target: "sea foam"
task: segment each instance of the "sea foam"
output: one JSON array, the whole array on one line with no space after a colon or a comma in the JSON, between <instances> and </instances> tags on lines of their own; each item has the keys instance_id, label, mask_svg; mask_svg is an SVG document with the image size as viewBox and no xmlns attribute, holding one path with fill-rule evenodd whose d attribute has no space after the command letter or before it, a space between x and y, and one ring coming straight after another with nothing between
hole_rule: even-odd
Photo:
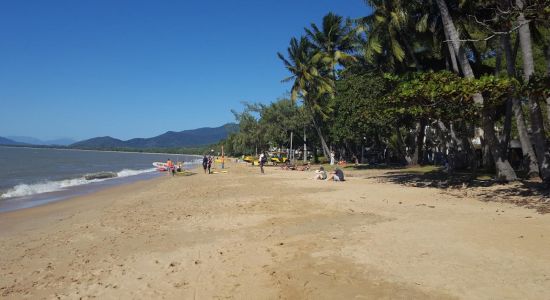
<instances>
[{"instance_id":1,"label":"sea foam","mask_svg":"<svg viewBox=\"0 0 550 300\"><path fill-rule=\"evenodd\" d=\"M39 182L31 184L20 184L13 187L0 195L0 199L5 199L17 197L31 196L32 195L64 190L69 188L112 179L112 178L87 180L83 177L79 178L69 179L64 180ZM124 169L118 172L117 173L117 177L127 177L155 171L155 168L140 170Z\"/></svg>"}]
</instances>

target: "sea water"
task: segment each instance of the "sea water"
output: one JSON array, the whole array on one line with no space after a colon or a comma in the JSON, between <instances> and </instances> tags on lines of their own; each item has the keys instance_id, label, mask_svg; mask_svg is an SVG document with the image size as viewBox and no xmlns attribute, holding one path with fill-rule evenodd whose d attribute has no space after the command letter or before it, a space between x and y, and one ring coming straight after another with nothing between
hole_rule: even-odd
<instances>
[{"instance_id":1,"label":"sea water","mask_svg":"<svg viewBox=\"0 0 550 300\"><path fill-rule=\"evenodd\" d=\"M168 158L175 162L184 161L184 168L188 169L194 167L201 162L200 157L195 155L160 154L144 153L114 152L64 149L5 147L0 146L0 211L7 211L30 207L95 191L101 188L134 181L152 178L161 174L151 164L156 161L165 162ZM84 175L110 171L116 173L117 177L111 178L86 180Z\"/></svg>"}]
</instances>

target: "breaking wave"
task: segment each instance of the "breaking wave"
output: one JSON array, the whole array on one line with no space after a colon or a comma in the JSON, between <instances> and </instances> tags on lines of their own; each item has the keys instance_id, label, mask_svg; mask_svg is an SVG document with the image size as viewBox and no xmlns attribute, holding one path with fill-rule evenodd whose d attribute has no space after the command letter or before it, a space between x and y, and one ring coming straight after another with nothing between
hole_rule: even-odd
<instances>
[{"instance_id":1,"label":"breaking wave","mask_svg":"<svg viewBox=\"0 0 550 300\"><path fill-rule=\"evenodd\" d=\"M145 173L154 172L155 168L139 170L124 169L116 173L118 176L111 178L86 180L84 177L55 181L47 181L30 184L20 184L13 187L0 195L0 199L29 196L33 195L64 190L72 187L84 185L96 182L106 181L115 178L119 178L133 176Z\"/></svg>"}]
</instances>

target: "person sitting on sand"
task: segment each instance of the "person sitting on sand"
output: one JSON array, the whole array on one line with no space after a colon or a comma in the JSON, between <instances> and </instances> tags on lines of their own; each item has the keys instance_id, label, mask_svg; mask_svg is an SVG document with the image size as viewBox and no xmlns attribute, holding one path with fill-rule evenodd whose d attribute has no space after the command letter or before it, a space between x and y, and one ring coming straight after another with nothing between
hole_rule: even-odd
<instances>
[{"instance_id":1,"label":"person sitting on sand","mask_svg":"<svg viewBox=\"0 0 550 300\"><path fill-rule=\"evenodd\" d=\"M305 164L301 165L303 166L295 166L295 170L300 171L307 171L311 168L310 167L309 163Z\"/></svg>"},{"instance_id":2,"label":"person sitting on sand","mask_svg":"<svg viewBox=\"0 0 550 300\"><path fill-rule=\"evenodd\" d=\"M345 181L344 177L344 173L343 172L340 168L336 168L332 173L331 171L331 176L326 179L326 180L339 181Z\"/></svg>"},{"instance_id":3,"label":"person sitting on sand","mask_svg":"<svg viewBox=\"0 0 550 300\"><path fill-rule=\"evenodd\" d=\"M327 175L326 171L325 171L323 166L320 166L319 170L315 171L315 175L314 179L317 180L323 180L327 179Z\"/></svg>"}]
</instances>

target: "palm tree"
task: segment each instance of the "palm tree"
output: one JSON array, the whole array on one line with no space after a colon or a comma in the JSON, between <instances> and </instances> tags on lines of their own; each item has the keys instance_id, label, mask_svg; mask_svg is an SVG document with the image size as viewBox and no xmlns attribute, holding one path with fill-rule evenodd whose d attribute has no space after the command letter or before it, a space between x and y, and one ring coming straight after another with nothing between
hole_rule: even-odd
<instances>
[{"instance_id":1,"label":"palm tree","mask_svg":"<svg viewBox=\"0 0 550 300\"><path fill-rule=\"evenodd\" d=\"M368 37L364 54L367 60L372 63L378 58L383 57L384 62L390 69L397 70L406 68L411 62L418 71L423 69L414 51L412 44L407 37L408 33L414 32L409 16L408 10L412 4L409 2L402 3L402 0L366 0L367 5L371 6L375 10L372 14L358 20L357 31L367 31Z\"/></svg>"},{"instance_id":2,"label":"palm tree","mask_svg":"<svg viewBox=\"0 0 550 300\"><path fill-rule=\"evenodd\" d=\"M306 107L310 110L313 123L319 137L325 157L329 157L330 151L328 147L321 128L322 119L326 116L326 97L334 92L333 81L326 74L322 74L322 70L323 66L318 59L318 54L311 43L306 37L302 36L299 40L293 37L287 50L288 55L288 59L284 57L281 53L277 53L278 57L282 60L287 70L292 74L290 77L283 79L283 82L293 81L291 92L291 100L295 101L298 98L302 98Z\"/></svg>"},{"instance_id":3,"label":"palm tree","mask_svg":"<svg viewBox=\"0 0 550 300\"><path fill-rule=\"evenodd\" d=\"M353 49L353 38L349 24L343 24L343 17L330 13L323 17L321 30L315 23L311 23L311 29L305 28L306 34L313 46L318 50L317 54L319 59L327 65L333 80L336 80L336 68L338 64L355 61L355 57L349 54Z\"/></svg>"},{"instance_id":4,"label":"palm tree","mask_svg":"<svg viewBox=\"0 0 550 300\"><path fill-rule=\"evenodd\" d=\"M357 32L365 31L367 34L367 40L364 46L364 55L368 62L373 63L378 60L378 64L386 65L386 69L394 72L403 73L412 65L418 71L422 71L423 68L419 60L412 44L409 39L408 35L415 31L413 23L409 16L409 12L416 10L415 4L410 2L403 2L400 0L367 0L366 3L374 9L373 14L357 20ZM427 122L427 120L421 120L416 123L415 129L416 133L413 150L410 164L417 165L422 157L423 143L423 136Z\"/></svg>"},{"instance_id":5,"label":"palm tree","mask_svg":"<svg viewBox=\"0 0 550 300\"><path fill-rule=\"evenodd\" d=\"M539 168L536 155L532 146L531 140L528 134L527 128L523 112L522 105L518 97L512 97L513 111L515 118L520 142L525 161L528 166L528 172L527 177L532 177L539 176ZM515 57L514 57L509 34L501 36L504 53L506 58L508 76L514 77L516 73L515 66Z\"/></svg>"},{"instance_id":6,"label":"palm tree","mask_svg":"<svg viewBox=\"0 0 550 300\"><path fill-rule=\"evenodd\" d=\"M494 118L495 114L489 107L483 107L482 112L482 127L484 131L485 139L488 144L494 159L497 172L497 177L499 180L512 181L517 180L516 174L503 152L496 137L494 126ZM461 41L459 35L449 11L445 0L436 0L437 5L439 8L444 28L449 37L449 41L452 45L459 64L465 78L475 78L475 76ZM483 106L484 101L481 94L474 95L474 100L478 105Z\"/></svg>"},{"instance_id":7,"label":"palm tree","mask_svg":"<svg viewBox=\"0 0 550 300\"><path fill-rule=\"evenodd\" d=\"M540 170L540 174L543 180L548 183L550 182L550 154L546 146L546 136L545 136L542 111L538 102L534 97L528 97L528 103L531 120L532 134L537 158ZM527 83L534 73L535 69L532 49L531 34L528 21L526 19L523 11L524 9L524 0L516 0L515 2L519 12L517 20L519 27L519 38L523 61L523 67L524 79Z\"/></svg>"}]
</instances>

